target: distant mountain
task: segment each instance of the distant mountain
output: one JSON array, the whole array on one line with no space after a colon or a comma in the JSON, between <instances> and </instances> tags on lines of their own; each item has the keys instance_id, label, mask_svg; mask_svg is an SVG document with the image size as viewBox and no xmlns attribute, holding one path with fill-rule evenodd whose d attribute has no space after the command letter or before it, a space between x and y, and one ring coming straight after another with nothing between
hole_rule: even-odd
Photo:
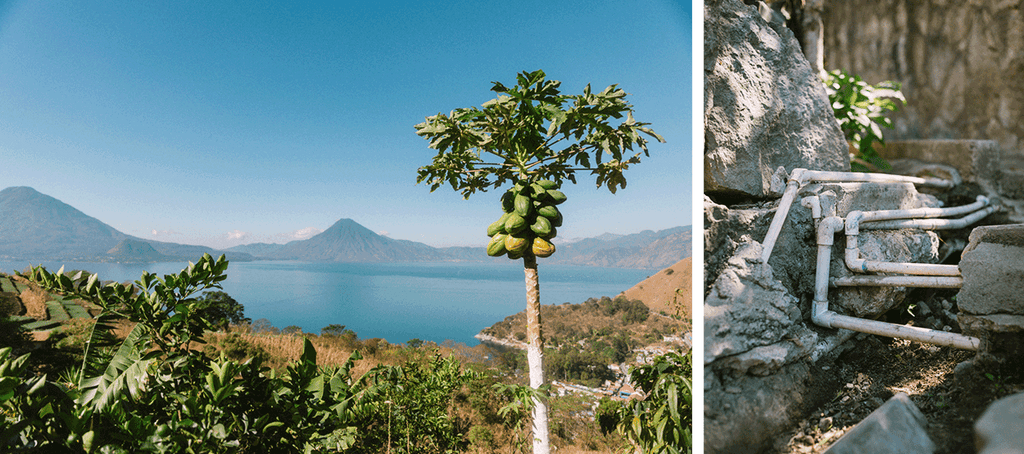
<instances>
[{"instance_id":1,"label":"distant mountain","mask_svg":"<svg viewBox=\"0 0 1024 454\"><path fill-rule=\"evenodd\" d=\"M256 257L268 257L284 246L283 244L271 243L251 243L253 244L248 244L231 247L226 249L226 251L246 253Z\"/></svg>"},{"instance_id":2,"label":"distant mountain","mask_svg":"<svg viewBox=\"0 0 1024 454\"><path fill-rule=\"evenodd\" d=\"M284 245L259 243L236 246L227 250L248 253L261 259L340 262L447 261L482 261L493 260L486 256L485 247L456 247L434 248L422 243L388 238L377 234L350 219L341 219L322 233L305 240L293 241ZM598 237L558 245L556 254L542 262L592 266L652 269L666 268L691 254L691 226L684 226L658 231L646 231L631 235L605 234Z\"/></svg>"},{"instance_id":3,"label":"distant mountain","mask_svg":"<svg viewBox=\"0 0 1024 454\"><path fill-rule=\"evenodd\" d=\"M7 260L104 261L124 261L141 262L172 260L196 260L204 253L219 255L224 252L205 247L153 241L127 235L57 199L39 192L29 187L11 187L0 191L0 258ZM252 260L252 255L240 253L227 253L229 259L239 261Z\"/></svg>"},{"instance_id":4,"label":"distant mountain","mask_svg":"<svg viewBox=\"0 0 1024 454\"><path fill-rule=\"evenodd\" d=\"M170 261L176 260L175 257L168 256L160 253L150 244L142 241L130 238L126 238L113 248L106 253L112 260L123 263L135 262L140 263L148 263Z\"/></svg>"},{"instance_id":5,"label":"distant mountain","mask_svg":"<svg viewBox=\"0 0 1024 454\"><path fill-rule=\"evenodd\" d=\"M682 259L691 256L692 244L692 226L682 226L658 231L647 230L636 234L624 235L607 234L566 244L557 245L556 253L548 259L552 263L560 263L591 266L655 269L667 268Z\"/></svg>"},{"instance_id":6,"label":"distant mountain","mask_svg":"<svg viewBox=\"0 0 1024 454\"><path fill-rule=\"evenodd\" d=\"M396 240L379 235L350 219L341 219L326 230L308 239L289 242L279 249L270 253L267 258L289 260L346 262L379 262L444 260L449 258L437 249L424 244L405 240Z\"/></svg>"}]
</instances>

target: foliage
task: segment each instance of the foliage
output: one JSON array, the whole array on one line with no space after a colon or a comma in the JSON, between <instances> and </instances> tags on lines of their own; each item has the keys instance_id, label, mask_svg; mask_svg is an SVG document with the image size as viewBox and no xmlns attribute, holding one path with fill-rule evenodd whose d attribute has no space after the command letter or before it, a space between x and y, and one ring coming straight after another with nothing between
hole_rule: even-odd
<instances>
[{"instance_id":1,"label":"foliage","mask_svg":"<svg viewBox=\"0 0 1024 454\"><path fill-rule=\"evenodd\" d=\"M494 81L491 90L499 96L476 107L454 109L449 115L439 113L416 125L417 134L430 141L430 148L439 150L430 165L419 168L417 182L429 182L432 191L447 183L466 198L477 191L501 187L508 181L515 183L521 180L569 180L576 183L576 171L589 171L597 176L597 187L605 186L613 193L627 184L622 172L640 160L640 154L648 155L647 141L641 134L665 142L644 123L634 121L632 107L625 99L626 93L614 84L595 94L588 84L581 95L562 95L559 90L560 81L546 80L542 70L517 74L517 85L511 88ZM611 119L622 120L617 126L610 123ZM629 156L635 147L642 151Z\"/></svg>"},{"instance_id":2,"label":"foliage","mask_svg":"<svg viewBox=\"0 0 1024 454\"><path fill-rule=\"evenodd\" d=\"M31 377L27 355L15 357L9 347L0 351L0 450L7 452L210 452L363 452L402 451L416 436L416 446L448 453L462 445L464 429L448 415L451 391L472 375L461 372L456 361L436 358L427 364L378 368L357 379L350 374L354 361L362 357L355 351L341 367L318 367L317 353L309 339L305 339L302 354L279 375L262 366L260 354L242 363L223 355L212 360L191 346L202 342L200 335L214 323L205 317L206 300L194 296L207 289L217 289L226 276L227 260L205 256L181 272L159 278L146 272L133 284L96 285L96 278L80 279L34 267L29 278L51 291L59 291L97 302L103 309L86 341L82 366L63 375L59 384L44 376ZM126 318L135 324L123 340L111 337L114 318ZM390 431L396 421L407 436L400 445L380 435ZM388 405L397 405L394 412L379 410Z\"/></svg>"},{"instance_id":3,"label":"foliage","mask_svg":"<svg viewBox=\"0 0 1024 454\"><path fill-rule=\"evenodd\" d=\"M202 316L207 319L216 327L220 330L226 330L229 324L239 325L252 323L250 319L244 316L244 306L222 291L210 291L203 294L199 299L205 306L201 311Z\"/></svg>"},{"instance_id":4,"label":"foliage","mask_svg":"<svg viewBox=\"0 0 1024 454\"><path fill-rule=\"evenodd\" d=\"M613 414L609 410L609 405L605 405L598 418L603 428L608 428L614 420L617 431L626 435L627 439L641 452L675 454L692 452L692 354L669 353L655 358L651 364L637 367L631 374L631 381L634 387L645 392L646 396L643 400L630 400Z\"/></svg>"},{"instance_id":5,"label":"foliage","mask_svg":"<svg viewBox=\"0 0 1024 454\"><path fill-rule=\"evenodd\" d=\"M881 127L892 128L892 121L884 115L899 108L898 100L906 105L906 100L900 90L900 83L886 81L874 86L867 84L858 76L849 74L842 70L835 70L825 74L824 84L835 115L846 138L857 151L852 167L857 171L866 171L874 168L889 169L889 164L877 154L872 145L876 142L880 144L884 143Z\"/></svg>"}]
</instances>

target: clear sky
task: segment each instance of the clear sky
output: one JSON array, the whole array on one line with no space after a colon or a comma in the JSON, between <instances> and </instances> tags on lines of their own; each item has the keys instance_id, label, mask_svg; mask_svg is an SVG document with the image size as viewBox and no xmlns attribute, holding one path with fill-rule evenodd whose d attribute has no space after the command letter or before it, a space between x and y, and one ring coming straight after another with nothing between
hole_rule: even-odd
<instances>
[{"instance_id":1,"label":"clear sky","mask_svg":"<svg viewBox=\"0 0 1024 454\"><path fill-rule=\"evenodd\" d=\"M429 115L492 100L491 81L513 85L518 71L542 69L568 94L580 93L589 82L596 91L615 83L628 92L637 120L646 122L668 142L650 144L650 156L626 172L628 187L615 195L595 187L592 175L580 175L579 184L562 188L570 199L560 207L566 219L560 238L584 238L607 232L625 234L692 224L691 113L691 3L677 0L497 1L327 2L113 1L22 1L0 2L0 187L29 186L69 204L127 234L145 238L222 248L253 242L285 242L323 230L342 218L350 218L379 234L439 246L486 244L485 227L500 215L499 192L477 193L466 202L447 186L430 193L428 185L415 183L416 171L436 154L412 127Z\"/></svg>"}]
</instances>

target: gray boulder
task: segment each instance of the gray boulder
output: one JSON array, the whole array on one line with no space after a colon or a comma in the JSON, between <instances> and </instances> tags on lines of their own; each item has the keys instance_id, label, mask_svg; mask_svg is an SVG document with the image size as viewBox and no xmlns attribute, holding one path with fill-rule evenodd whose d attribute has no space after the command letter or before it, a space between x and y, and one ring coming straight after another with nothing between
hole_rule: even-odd
<instances>
[{"instance_id":1,"label":"gray boulder","mask_svg":"<svg viewBox=\"0 0 1024 454\"><path fill-rule=\"evenodd\" d=\"M763 199L771 195L771 175L779 167L846 171L850 169L847 144L832 111L823 85L808 63L791 31L780 23L765 21L754 6L748 6L737 0L705 0L704 57L705 193L725 196Z\"/></svg>"}]
</instances>

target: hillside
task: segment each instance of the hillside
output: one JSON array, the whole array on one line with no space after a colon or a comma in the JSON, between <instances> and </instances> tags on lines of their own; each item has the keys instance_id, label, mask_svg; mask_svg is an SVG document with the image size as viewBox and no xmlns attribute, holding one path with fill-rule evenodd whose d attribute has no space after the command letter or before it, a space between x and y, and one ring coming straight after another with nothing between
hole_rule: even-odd
<instances>
[{"instance_id":1,"label":"hillside","mask_svg":"<svg viewBox=\"0 0 1024 454\"><path fill-rule=\"evenodd\" d=\"M107 261L122 261L143 262L173 260L194 260L204 253L219 255L224 252L201 246L185 245L148 240L125 234L57 199L41 193L29 187L11 187L0 191L0 259L11 260L28 260ZM242 253L227 253L229 259L239 261L251 260L252 256Z\"/></svg>"},{"instance_id":2,"label":"hillside","mask_svg":"<svg viewBox=\"0 0 1024 454\"><path fill-rule=\"evenodd\" d=\"M660 271L622 293L627 299L643 301L653 312L664 312L670 314L678 314L685 319L692 318L692 300L691 296L692 278L692 258L688 257L667 268Z\"/></svg>"},{"instance_id":3,"label":"hillside","mask_svg":"<svg viewBox=\"0 0 1024 454\"><path fill-rule=\"evenodd\" d=\"M607 234L566 244L557 244L557 253L551 257L551 263L560 263L593 266L645 269L663 269L691 255L692 231L691 226L683 226L657 231L647 230L639 233L628 235L613 235Z\"/></svg>"}]
</instances>

